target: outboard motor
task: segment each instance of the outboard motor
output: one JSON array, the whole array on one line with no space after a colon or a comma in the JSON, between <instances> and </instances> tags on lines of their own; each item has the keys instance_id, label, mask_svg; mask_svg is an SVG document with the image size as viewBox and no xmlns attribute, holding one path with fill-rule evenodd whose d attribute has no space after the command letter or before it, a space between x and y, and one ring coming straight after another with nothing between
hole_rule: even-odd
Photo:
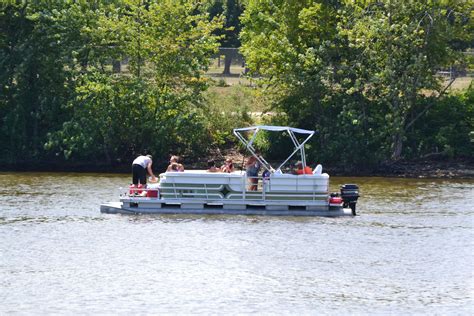
<instances>
[{"instance_id":1,"label":"outboard motor","mask_svg":"<svg viewBox=\"0 0 474 316\"><path fill-rule=\"evenodd\" d=\"M356 204L359 197L359 187L355 184L345 184L340 187L341 195L343 202L343 207L345 208L350 207L354 216L356 215Z\"/></svg>"}]
</instances>

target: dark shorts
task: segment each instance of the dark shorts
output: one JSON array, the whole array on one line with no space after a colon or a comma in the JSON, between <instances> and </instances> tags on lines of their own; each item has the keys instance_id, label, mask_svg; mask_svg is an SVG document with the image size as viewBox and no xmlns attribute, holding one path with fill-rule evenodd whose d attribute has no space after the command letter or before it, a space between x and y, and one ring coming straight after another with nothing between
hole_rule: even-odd
<instances>
[{"instance_id":1,"label":"dark shorts","mask_svg":"<svg viewBox=\"0 0 474 316\"><path fill-rule=\"evenodd\" d=\"M248 168L247 166L246 173L248 177L257 177L259 172L259 168L258 168L254 166L249 166Z\"/></svg>"},{"instance_id":2,"label":"dark shorts","mask_svg":"<svg viewBox=\"0 0 474 316\"><path fill-rule=\"evenodd\" d=\"M132 183L136 185L139 183L144 185L145 183L146 185L146 169L142 167L143 166L137 164L133 164L132 167Z\"/></svg>"}]
</instances>

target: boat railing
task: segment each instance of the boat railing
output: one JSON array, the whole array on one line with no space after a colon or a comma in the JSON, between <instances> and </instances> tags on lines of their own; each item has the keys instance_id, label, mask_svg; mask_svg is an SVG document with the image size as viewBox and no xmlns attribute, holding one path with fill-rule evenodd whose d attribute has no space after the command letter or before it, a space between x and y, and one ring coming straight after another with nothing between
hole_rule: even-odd
<instances>
[{"instance_id":1,"label":"boat railing","mask_svg":"<svg viewBox=\"0 0 474 316\"><path fill-rule=\"evenodd\" d=\"M269 197L274 198L288 199L303 198L309 199L313 201L320 200L327 197L327 192L322 192L315 189L317 185L316 180L312 181L313 190L297 191L293 193L274 191L270 191L270 178L261 176L249 177L245 173L242 177L242 191L230 191L225 187L231 183L211 184L204 183L200 186L170 182L166 183L166 187L160 188L160 196L164 198L173 199L184 199L188 200L197 199L217 200L224 199L228 200L231 195L234 200L253 200L266 201ZM251 189L256 188L256 190Z\"/></svg>"},{"instance_id":2,"label":"boat railing","mask_svg":"<svg viewBox=\"0 0 474 316\"><path fill-rule=\"evenodd\" d=\"M327 192L319 192L314 189L318 184L315 183L317 179L313 179L312 185L313 189L309 192L298 192L297 195L270 191L270 177L266 177L260 176L252 177L244 176L245 179L245 183L247 183L247 189L242 191L242 200L247 200L247 196L250 195L261 194L261 200L265 201L268 195L272 197L293 198L296 196L302 198L311 198L312 202L321 199L321 197L326 198L327 196ZM252 190L250 189L256 185L257 190ZM257 180L255 183L248 180L253 180L253 179ZM240 193L233 193L232 194L237 195Z\"/></svg>"}]
</instances>

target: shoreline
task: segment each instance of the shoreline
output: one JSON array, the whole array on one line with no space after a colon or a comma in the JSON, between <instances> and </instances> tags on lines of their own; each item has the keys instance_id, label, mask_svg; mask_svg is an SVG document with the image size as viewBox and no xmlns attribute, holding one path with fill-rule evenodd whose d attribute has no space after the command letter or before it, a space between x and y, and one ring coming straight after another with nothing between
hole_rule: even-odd
<instances>
[{"instance_id":1,"label":"shoreline","mask_svg":"<svg viewBox=\"0 0 474 316\"><path fill-rule=\"evenodd\" d=\"M457 179L474 179L474 162L444 162L422 161L402 161L390 165L386 164L375 167L369 170L352 171L344 172L337 168L333 169L329 167L326 169L329 174L335 176L378 177L410 178Z\"/></svg>"},{"instance_id":2,"label":"shoreline","mask_svg":"<svg viewBox=\"0 0 474 316\"><path fill-rule=\"evenodd\" d=\"M436 160L421 160L403 161L371 167L356 169L323 164L323 172L327 172L331 176L358 177L385 177L408 178L427 178L450 179L456 178L465 179L474 179L474 159ZM13 164L0 164L0 172L66 172L89 173L106 173L127 174L131 172L131 167L127 164L103 165L82 163L46 162L20 162ZM200 161L190 163L183 162L188 169L205 169L206 162ZM152 167L156 175L165 171L167 165L162 163L158 163ZM236 159L234 161L240 161Z\"/></svg>"}]
</instances>

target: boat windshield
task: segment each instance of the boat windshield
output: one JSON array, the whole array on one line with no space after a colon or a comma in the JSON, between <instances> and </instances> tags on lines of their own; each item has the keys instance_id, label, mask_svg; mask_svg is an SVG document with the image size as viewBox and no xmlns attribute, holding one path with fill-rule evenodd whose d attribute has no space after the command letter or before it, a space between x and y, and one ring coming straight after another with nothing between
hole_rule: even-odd
<instances>
[{"instance_id":1,"label":"boat windshield","mask_svg":"<svg viewBox=\"0 0 474 316\"><path fill-rule=\"evenodd\" d=\"M233 130L234 135L242 142L249 151L262 165L267 171L273 172L280 171L283 166L298 152L300 152L303 168L306 167L306 160L305 155L304 146L308 140L312 137L315 132L314 131L295 128L283 126L274 126L258 125L260 126L255 126L243 128L238 128ZM261 156L256 154L256 151L253 144L259 131L263 131L283 132L287 132L291 139L294 145L294 149L292 153L279 165L277 169L275 169ZM305 138L301 143L298 139L295 134L301 134L305 136ZM248 132L252 133L250 139L247 139L244 134L244 133Z\"/></svg>"}]
</instances>

